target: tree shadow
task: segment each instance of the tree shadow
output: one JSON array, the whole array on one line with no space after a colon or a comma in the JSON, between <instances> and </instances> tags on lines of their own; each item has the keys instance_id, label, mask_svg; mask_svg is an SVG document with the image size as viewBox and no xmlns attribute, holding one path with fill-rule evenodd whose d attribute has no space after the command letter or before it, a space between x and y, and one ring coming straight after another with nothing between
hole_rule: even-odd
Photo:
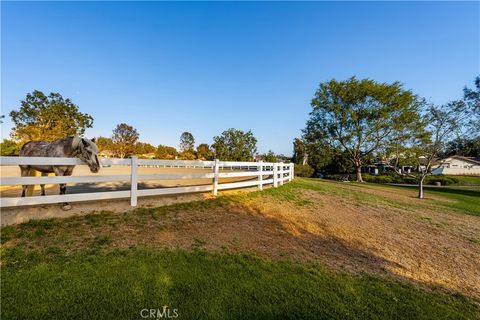
<instances>
[{"instance_id":1,"label":"tree shadow","mask_svg":"<svg viewBox=\"0 0 480 320\"><path fill-rule=\"evenodd\" d=\"M377 276L385 277L412 284L423 289L430 290L440 290L445 293L459 292L475 299L480 300L480 290L475 284L475 278L465 278L469 275L463 271L455 274L456 270L440 269L443 275L443 279L434 278L431 274L428 282L419 279L421 271L412 269L397 262L378 255L373 250L366 248L363 243L347 241L337 236L333 232L326 235L318 235L300 227L297 234L289 233L288 240L300 248L311 253L306 260L309 262L324 264L335 270L343 270L358 273L365 273ZM455 283L458 276L469 283ZM287 230L277 221L270 221L270 223L275 223L286 232ZM452 286L446 287L443 283L450 283ZM405 276L410 273L412 276ZM415 276L416 272L420 273ZM448 273L451 273L449 278Z\"/></svg>"},{"instance_id":2,"label":"tree shadow","mask_svg":"<svg viewBox=\"0 0 480 320\"><path fill-rule=\"evenodd\" d=\"M290 224L278 217L268 216L261 210L237 203L225 207L205 210L188 209L189 213L181 212L181 218L186 220L179 222L178 216L167 223L165 219L161 220L161 232L154 231L160 229L150 225L155 236L148 240L146 244L162 247L178 247L189 250L198 238L204 240L206 249L216 251L234 251L251 253L268 258L326 265L332 269L358 273L365 273L406 282L428 290L440 289L444 292L459 292L480 299L480 289L475 289L474 280L468 277L467 284L454 282L458 275L455 270L445 269L441 270L444 275L443 279L436 280L430 273L426 279L419 271L395 261L390 260L379 255L362 243L343 239L338 236L331 230L319 223L315 226L320 231L314 233L302 227L296 226L292 228ZM448 288L442 283L452 283ZM464 279L469 274L461 274Z\"/></svg>"}]
</instances>

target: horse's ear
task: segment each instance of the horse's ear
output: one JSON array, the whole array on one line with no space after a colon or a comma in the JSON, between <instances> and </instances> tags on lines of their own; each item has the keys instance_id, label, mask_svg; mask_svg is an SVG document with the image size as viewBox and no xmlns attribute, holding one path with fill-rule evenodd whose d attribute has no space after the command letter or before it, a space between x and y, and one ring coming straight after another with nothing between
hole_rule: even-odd
<instances>
[{"instance_id":1,"label":"horse's ear","mask_svg":"<svg viewBox=\"0 0 480 320\"><path fill-rule=\"evenodd\" d=\"M95 137L90 140L94 143L96 143L96 138Z\"/></svg>"},{"instance_id":2,"label":"horse's ear","mask_svg":"<svg viewBox=\"0 0 480 320\"><path fill-rule=\"evenodd\" d=\"M84 147L88 147L89 145L88 141L82 138L81 140Z\"/></svg>"},{"instance_id":3,"label":"horse's ear","mask_svg":"<svg viewBox=\"0 0 480 320\"><path fill-rule=\"evenodd\" d=\"M72 149L75 150L77 149L82 139L80 137L76 137L76 135L73 139L72 144Z\"/></svg>"}]
</instances>

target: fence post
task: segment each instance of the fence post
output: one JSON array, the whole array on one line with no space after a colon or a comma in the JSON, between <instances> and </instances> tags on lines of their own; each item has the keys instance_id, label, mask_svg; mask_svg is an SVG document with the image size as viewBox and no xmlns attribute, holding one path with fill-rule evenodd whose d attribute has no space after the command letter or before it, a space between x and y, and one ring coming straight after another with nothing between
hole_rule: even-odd
<instances>
[{"instance_id":1,"label":"fence post","mask_svg":"<svg viewBox=\"0 0 480 320\"><path fill-rule=\"evenodd\" d=\"M219 161L220 160L216 159L214 161L213 171L214 175L213 180L213 195L216 196L218 192L219 167Z\"/></svg>"},{"instance_id":2,"label":"fence post","mask_svg":"<svg viewBox=\"0 0 480 320\"><path fill-rule=\"evenodd\" d=\"M278 186L278 172L277 163L273 163L273 186L276 187Z\"/></svg>"},{"instance_id":3,"label":"fence post","mask_svg":"<svg viewBox=\"0 0 480 320\"><path fill-rule=\"evenodd\" d=\"M259 186L258 184L259 190L263 190L263 160L261 160L260 159L258 168L259 174L258 178Z\"/></svg>"},{"instance_id":4,"label":"fence post","mask_svg":"<svg viewBox=\"0 0 480 320\"><path fill-rule=\"evenodd\" d=\"M293 163L290 163L290 181L292 181L294 177L294 167Z\"/></svg>"},{"instance_id":5,"label":"fence post","mask_svg":"<svg viewBox=\"0 0 480 320\"><path fill-rule=\"evenodd\" d=\"M131 159L131 206L136 206L137 204L137 200L138 180L138 157L136 156L132 156Z\"/></svg>"},{"instance_id":6,"label":"fence post","mask_svg":"<svg viewBox=\"0 0 480 320\"><path fill-rule=\"evenodd\" d=\"M280 167L279 174L280 178L279 180L279 184L281 187L284 183L283 178L284 178L283 173L284 175L284 166L283 162L280 162Z\"/></svg>"}]
</instances>

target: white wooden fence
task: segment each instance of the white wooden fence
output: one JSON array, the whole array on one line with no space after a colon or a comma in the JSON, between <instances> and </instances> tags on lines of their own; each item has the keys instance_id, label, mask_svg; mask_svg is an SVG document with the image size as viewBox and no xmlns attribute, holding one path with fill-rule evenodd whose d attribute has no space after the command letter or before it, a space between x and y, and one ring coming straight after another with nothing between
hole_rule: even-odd
<instances>
[{"instance_id":1,"label":"white wooden fence","mask_svg":"<svg viewBox=\"0 0 480 320\"><path fill-rule=\"evenodd\" d=\"M100 165L105 166L128 166L131 174L125 175L101 175L101 169L99 175L87 176L51 176L19 177L0 177L0 186L75 183L124 182L130 182L130 190L57 195L22 197L0 197L0 207L4 207L72 202L124 198L130 198L131 206L136 206L138 197L147 196L188 193L212 191L214 196L220 190L257 186L261 190L264 185L273 184L274 188L287 181L291 181L294 176L294 166L290 163L242 162L218 161L147 160L132 157L128 159L100 159ZM0 165L85 165L81 160L74 158L28 157L0 157ZM173 180L185 179L212 179L210 184L178 187L170 187L151 189L138 189L138 183L142 181L161 180ZM212 172L190 173L169 173L138 175L138 166L148 166L174 168L209 168ZM239 182L219 183L219 178L231 178L234 177L244 177L249 180Z\"/></svg>"}]
</instances>

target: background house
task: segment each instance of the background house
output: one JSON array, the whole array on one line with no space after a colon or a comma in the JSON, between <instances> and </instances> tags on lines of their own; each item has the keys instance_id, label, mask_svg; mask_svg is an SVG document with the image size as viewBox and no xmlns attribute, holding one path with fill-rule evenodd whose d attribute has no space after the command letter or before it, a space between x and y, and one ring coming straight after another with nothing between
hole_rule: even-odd
<instances>
[{"instance_id":1,"label":"background house","mask_svg":"<svg viewBox=\"0 0 480 320\"><path fill-rule=\"evenodd\" d=\"M480 160L472 157L467 157L454 155L444 159L438 160L438 167L436 167L432 170L432 174L437 175L443 174L444 175L480 175Z\"/></svg>"}]
</instances>

